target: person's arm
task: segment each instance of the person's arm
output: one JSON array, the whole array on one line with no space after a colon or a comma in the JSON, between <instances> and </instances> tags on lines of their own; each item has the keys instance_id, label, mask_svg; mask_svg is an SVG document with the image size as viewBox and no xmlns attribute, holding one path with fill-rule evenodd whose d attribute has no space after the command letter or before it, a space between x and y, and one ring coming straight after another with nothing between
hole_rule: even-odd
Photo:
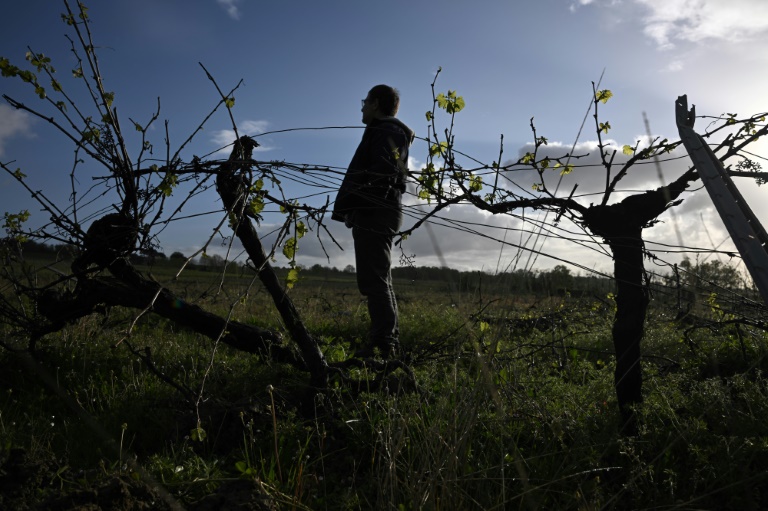
<instances>
[{"instance_id":1,"label":"person's arm","mask_svg":"<svg viewBox=\"0 0 768 511\"><path fill-rule=\"evenodd\" d=\"M391 184L391 178L396 177L399 171L398 158L407 157L408 144L406 142L406 137L402 130L390 126L374 129L369 146L368 165L366 169L367 181L374 185L380 185L387 186Z\"/></svg>"},{"instance_id":2,"label":"person's arm","mask_svg":"<svg viewBox=\"0 0 768 511\"><path fill-rule=\"evenodd\" d=\"M370 139L370 134L366 131L349 165L339 189L333 209L332 219L346 223L346 217L360 204L360 189L364 186L368 179L366 170Z\"/></svg>"}]
</instances>

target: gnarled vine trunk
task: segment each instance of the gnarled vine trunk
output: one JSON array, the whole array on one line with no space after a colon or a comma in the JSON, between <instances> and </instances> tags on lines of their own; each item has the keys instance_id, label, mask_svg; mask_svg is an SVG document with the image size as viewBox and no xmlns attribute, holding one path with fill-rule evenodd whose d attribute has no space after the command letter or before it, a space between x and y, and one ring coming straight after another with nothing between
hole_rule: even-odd
<instances>
[{"instance_id":1,"label":"gnarled vine trunk","mask_svg":"<svg viewBox=\"0 0 768 511\"><path fill-rule=\"evenodd\" d=\"M635 417L633 407L643 401L642 393L641 344L650 297L644 265L644 246L642 230L653 224L658 216L671 205L687 186L688 182L696 178L696 174L688 172L670 185L628 197L617 204L592 206L583 213L583 222L588 229L605 240L611 250L614 262L614 276L616 283L616 309L612 330L612 336L616 357L616 367L614 378L617 399L623 422L622 431L631 434L636 433Z\"/></svg>"}]
</instances>

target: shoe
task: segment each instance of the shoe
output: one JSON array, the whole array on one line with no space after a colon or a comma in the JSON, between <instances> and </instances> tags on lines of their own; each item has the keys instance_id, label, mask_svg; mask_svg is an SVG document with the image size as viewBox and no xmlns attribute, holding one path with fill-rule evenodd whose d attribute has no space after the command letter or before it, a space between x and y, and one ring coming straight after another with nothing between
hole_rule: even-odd
<instances>
[{"instance_id":1,"label":"shoe","mask_svg":"<svg viewBox=\"0 0 768 511\"><path fill-rule=\"evenodd\" d=\"M371 343L366 343L354 352L354 358L373 358L375 354L374 351L374 345Z\"/></svg>"},{"instance_id":2,"label":"shoe","mask_svg":"<svg viewBox=\"0 0 768 511\"><path fill-rule=\"evenodd\" d=\"M383 359L392 359L397 357L400 350L400 346L398 342L390 343L380 343L368 342L354 352L355 358L373 358L375 355L375 348L378 348Z\"/></svg>"},{"instance_id":3,"label":"shoe","mask_svg":"<svg viewBox=\"0 0 768 511\"><path fill-rule=\"evenodd\" d=\"M381 351L383 359L394 359L398 357L400 351L400 347L399 343L387 343L379 347Z\"/></svg>"}]
</instances>

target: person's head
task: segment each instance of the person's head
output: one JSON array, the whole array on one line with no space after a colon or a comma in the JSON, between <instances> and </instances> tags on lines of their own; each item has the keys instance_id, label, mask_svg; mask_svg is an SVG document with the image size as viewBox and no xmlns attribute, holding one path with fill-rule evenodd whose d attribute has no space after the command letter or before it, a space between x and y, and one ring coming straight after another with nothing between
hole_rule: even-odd
<instances>
[{"instance_id":1,"label":"person's head","mask_svg":"<svg viewBox=\"0 0 768 511\"><path fill-rule=\"evenodd\" d=\"M363 103L361 110L363 114L362 122L367 125L373 120L385 117L391 117L396 115L399 108L399 93L397 89L386 85L381 84L373 87L369 92Z\"/></svg>"}]
</instances>

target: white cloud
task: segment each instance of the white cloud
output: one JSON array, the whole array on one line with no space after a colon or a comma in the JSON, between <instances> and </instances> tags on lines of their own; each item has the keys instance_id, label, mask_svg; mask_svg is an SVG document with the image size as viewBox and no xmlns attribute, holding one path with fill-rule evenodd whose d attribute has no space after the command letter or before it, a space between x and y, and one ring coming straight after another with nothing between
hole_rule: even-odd
<instances>
[{"instance_id":1,"label":"white cloud","mask_svg":"<svg viewBox=\"0 0 768 511\"><path fill-rule=\"evenodd\" d=\"M217 3L225 9L227 13L231 18L235 20L239 20L241 16L241 12L238 6L241 0L217 0Z\"/></svg>"},{"instance_id":2,"label":"white cloud","mask_svg":"<svg viewBox=\"0 0 768 511\"><path fill-rule=\"evenodd\" d=\"M568 261L609 273L612 261L604 253L606 247L598 245L565 218L555 225L555 215L528 210L516 211L509 215L490 215L471 206L452 206L439 213L432 228L434 236L430 236L423 226L403 243L406 254L416 254L416 265L440 265L439 252L450 267L468 269L503 270L508 267L525 268L534 260L537 268L547 268ZM545 178L548 188L561 197L568 196L575 184L579 185L573 198L585 206L600 203L606 180L606 172L600 159L596 141L585 141L576 146L572 154L581 156L570 161L575 167L572 173L561 177L557 169L546 170ZM661 157L661 178L654 162L633 167L621 181L608 203L612 204L629 195L656 188L677 178L689 168L690 162L681 148L672 154ZM674 227L682 218L672 213L664 213L665 222L647 231L647 236L662 244L679 245ZM533 197L532 185L538 177L534 170L527 169L508 171L507 176L517 185L516 194ZM647 143L647 136L641 135L630 141L621 142L610 140L602 141L617 150L610 179L628 158L621 150L624 143L634 146L639 139L641 150ZM572 150L570 145L551 141L539 150L539 156L561 157ZM412 207L418 200L410 198L405 201L411 216L406 216L405 229L414 223L419 210L423 216L429 206ZM685 193L683 197L704 200L705 206L695 205L711 219L712 209L704 191ZM685 244L689 246L710 246L698 235L695 239L686 237ZM677 230L702 232L700 226L687 223ZM524 145L519 152L521 156L532 148ZM722 231L713 225L710 229L720 235ZM681 256L674 255L669 258L676 263ZM532 254L531 250L541 251L541 255ZM574 271L583 271L582 267L574 267ZM699 222L697 213L696 218L686 220Z\"/></svg>"},{"instance_id":3,"label":"white cloud","mask_svg":"<svg viewBox=\"0 0 768 511\"><path fill-rule=\"evenodd\" d=\"M397 265L401 254L414 257L416 266L438 266L444 264L454 268L468 270L501 271L528 268L550 268L558 264L574 263L572 271L583 273L587 267L610 275L612 271L612 262L600 240L593 240L565 217L555 224L555 214L527 210L505 215L493 215L468 205L454 205L439 212L432 220L428 229L424 224L393 251L393 264ZM648 262L648 270L666 273L670 267L655 264L680 262L683 256L695 257L695 251L685 254L679 252L678 246L698 247L705 252L728 238L705 190L700 189L700 183L695 183L680 197L685 199L682 204L662 214L659 223L644 232L647 248L659 258L656 263ZM563 177L557 196L567 196L575 183L580 184L574 198L585 206L600 202L605 185L606 173L600 162L596 141L585 141L572 150L575 155L590 155L570 161L577 166L572 173ZM659 187L663 181L668 184L687 170L691 164L683 149L661 158L662 179L654 162L634 167L619 184L618 191L608 203L615 203L627 195ZM351 232L338 222L328 221L326 225L344 250L337 248L324 233L323 236L330 263L314 235L303 238L299 253L299 262L308 266L318 263L342 268L348 264L355 264ZM414 197L415 185L409 184L409 193L404 198L405 215L403 229L408 229L433 207ZM620 150L624 143L634 145L637 140L641 141L640 149L647 143L647 136L640 135L628 141L603 140L619 150L614 158L614 174L628 157ZM530 169L508 173L520 187L520 194L532 193L531 186L536 176ZM550 141L548 145L540 149L540 156L560 157L571 150L571 145ZM550 170L545 178L553 191L560 177L558 171ZM417 170L423 165L412 157L409 162L410 170ZM519 154L524 154L531 147L522 147ZM730 249L730 243L726 242L720 249Z\"/></svg>"},{"instance_id":4,"label":"white cloud","mask_svg":"<svg viewBox=\"0 0 768 511\"><path fill-rule=\"evenodd\" d=\"M574 0L569 8L572 12L582 6L598 6L622 9L616 12L634 23L640 17L644 34L655 42L660 49L668 50L674 48L679 42L699 43L708 40L733 43L747 41L768 33L768 2L763 0L579 0ZM640 7L644 12L640 15L627 7L632 5Z\"/></svg>"},{"instance_id":5,"label":"white cloud","mask_svg":"<svg viewBox=\"0 0 768 511\"><path fill-rule=\"evenodd\" d=\"M221 148L215 154L229 153L231 144L235 141L236 137L235 131L231 129L213 131L211 140L216 146ZM265 132L269 126L269 122L264 120L247 120L240 123L237 128L237 135L241 136L245 135L252 136L261 134ZM254 151L269 151L271 147L264 145L264 141L259 141L260 145Z\"/></svg>"},{"instance_id":6,"label":"white cloud","mask_svg":"<svg viewBox=\"0 0 768 511\"><path fill-rule=\"evenodd\" d=\"M594 0L576 0L571 4L570 8L571 12L575 12L575 11L579 6L588 5L594 2Z\"/></svg>"},{"instance_id":7,"label":"white cloud","mask_svg":"<svg viewBox=\"0 0 768 511\"><path fill-rule=\"evenodd\" d=\"M683 70L684 66L683 62L679 60L674 60L670 62L669 62L664 69L664 71L669 72L678 72Z\"/></svg>"},{"instance_id":8,"label":"white cloud","mask_svg":"<svg viewBox=\"0 0 768 511\"><path fill-rule=\"evenodd\" d=\"M407 165L409 170L413 172L424 168L425 164L416 159L409 155Z\"/></svg>"},{"instance_id":9,"label":"white cloud","mask_svg":"<svg viewBox=\"0 0 768 511\"><path fill-rule=\"evenodd\" d=\"M31 131L32 117L20 110L15 109L7 105L0 104L0 158L5 154L5 147L9 140L20 135L31 137L33 135Z\"/></svg>"},{"instance_id":10,"label":"white cloud","mask_svg":"<svg viewBox=\"0 0 768 511\"><path fill-rule=\"evenodd\" d=\"M264 120L247 120L242 122L240 128L245 131L249 134L259 134L265 132L269 125L269 122Z\"/></svg>"},{"instance_id":11,"label":"white cloud","mask_svg":"<svg viewBox=\"0 0 768 511\"><path fill-rule=\"evenodd\" d=\"M656 42L661 49L672 49L677 42L701 42L709 39L727 42L741 42L768 33L768 2L760 0L629 0L646 9L648 13L643 19L644 33Z\"/></svg>"},{"instance_id":12,"label":"white cloud","mask_svg":"<svg viewBox=\"0 0 768 511\"><path fill-rule=\"evenodd\" d=\"M606 178L612 180L629 157L623 153L622 149L625 144L633 147L639 142L638 150L648 146L648 137L643 134L622 142L610 139L603 139L603 143L609 152L608 157L616 150L610 175L608 175L600 157L598 142L594 140L578 143L575 147L555 141L549 141L547 145L539 148L538 157L562 158L569 153L574 156L568 161L562 160L563 166L567 163L574 166L573 171L565 176L560 175L561 167L555 170L553 162L550 168L544 172L544 179L548 189L559 196L567 195L578 184L576 195L585 205L601 200L605 188ZM679 148L672 153L660 156L662 178L654 162L648 162L637 165L630 169L617 185L617 193L612 196L608 203L617 202L631 192L641 192L667 184L681 175L688 169L690 162L685 156L685 149ZM532 185L539 180L536 172L528 167L519 167L508 172L507 177L515 183L522 192L532 192ZM533 150L532 143L519 148L519 156ZM514 191L514 186L507 186ZM513 163L508 161L505 165Z\"/></svg>"}]
</instances>

